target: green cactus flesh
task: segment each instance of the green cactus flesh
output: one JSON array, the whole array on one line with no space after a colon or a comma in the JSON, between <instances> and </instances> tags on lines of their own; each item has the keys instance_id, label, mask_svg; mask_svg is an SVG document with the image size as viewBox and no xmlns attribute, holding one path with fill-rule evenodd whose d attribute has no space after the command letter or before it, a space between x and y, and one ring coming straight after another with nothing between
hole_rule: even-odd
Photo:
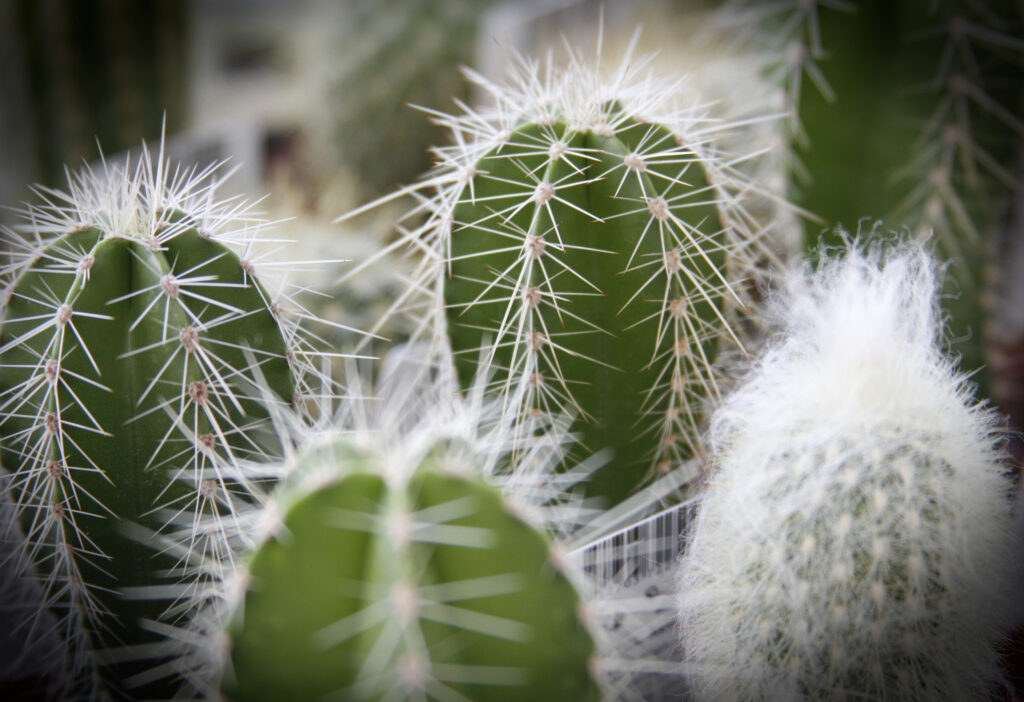
<instances>
[{"instance_id":1,"label":"green cactus flesh","mask_svg":"<svg viewBox=\"0 0 1024 702\"><path fill-rule=\"evenodd\" d=\"M507 388L529 384L523 419L567 410L579 417L576 427L585 451L613 450L611 464L594 475L589 491L612 505L622 500L658 470L664 471L695 455L705 405L717 392L711 366L726 328L723 302L733 295L724 275L728 249L727 234L701 156L668 129L633 119L613 104L608 107L607 124L573 130L562 121L523 125L476 163L454 206L450 240L450 274L445 281L448 330L463 384L473 378L480 348L495 343L494 384Z\"/></svg>"},{"instance_id":2,"label":"green cactus flesh","mask_svg":"<svg viewBox=\"0 0 1024 702\"><path fill-rule=\"evenodd\" d=\"M221 686L229 698L241 700L314 699L469 699L473 700L596 699L599 693L587 669L594 645L578 619L579 600L574 589L552 562L547 538L507 511L498 492L479 481L440 472L432 459L427 459L408 482L400 484L372 472L368 461L356 459L363 466L289 502L278 535L261 544L250 560L248 589L229 626L231 658Z\"/></svg>"},{"instance_id":3,"label":"green cactus flesh","mask_svg":"<svg viewBox=\"0 0 1024 702\"><path fill-rule=\"evenodd\" d=\"M260 415L253 402L244 398L243 382L255 362L274 391L290 400L292 379L284 353L284 340L261 291L242 268L238 257L223 245L203 237L193 228L165 223L181 230L155 248L140 240L109 235L90 227L54 238L14 282L0 337L0 394L4 465L11 474L10 489L40 577L68 632L87 631L88 650L100 652L153 640L140 626L140 619L156 619L165 604L122 597L124 589L155 585L174 561L128 535L125 526L134 523L154 531L162 526L155 513L160 508L210 513L228 511L236 487L210 468L213 454L261 451L250 429ZM107 678L129 686L134 667L111 665ZM75 651L75 667L85 673L92 654Z\"/></svg>"}]
</instances>

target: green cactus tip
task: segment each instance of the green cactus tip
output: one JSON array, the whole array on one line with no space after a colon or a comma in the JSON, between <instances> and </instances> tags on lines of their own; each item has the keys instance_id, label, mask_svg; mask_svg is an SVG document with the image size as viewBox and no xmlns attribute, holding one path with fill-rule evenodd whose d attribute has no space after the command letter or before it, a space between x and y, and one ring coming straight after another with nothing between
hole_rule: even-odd
<instances>
[{"instance_id":1,"label":"green cactus tip","mask_svg":"<svg viewBox=\"0 0 1024 702\"><path fill-rule=\"evenodd\" d=\"M557 500L551 491L557 482L549 437L519 448L538 462L536 483L508 480L500 490L494 483L497 468L515 441L500 403L484 401L479 390L459 399L451 372L439 379L399 371L371 401L364 395L344 399L331 427L303 428L288 441L299 447L292 457L267 469L283 477L271 501L241 512L234 528L224 532L224 557L204 567L218 582L195 596L191 617L166 635L178 652L173 665L187 672L193 690L201 696L249 700L303 698L442 700L597 699L600 690L592 674L595 646L581 617L585 612L567 568L569 564L534 518L546 514L564 522L580 505L569 493Z\"/></svg>"}]
</instances>

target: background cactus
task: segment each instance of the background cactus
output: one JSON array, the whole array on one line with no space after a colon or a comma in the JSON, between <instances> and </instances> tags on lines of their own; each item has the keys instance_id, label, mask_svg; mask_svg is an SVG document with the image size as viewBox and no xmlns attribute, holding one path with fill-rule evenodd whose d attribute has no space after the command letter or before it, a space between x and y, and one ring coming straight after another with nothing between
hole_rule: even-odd
<instances>
[{"instance_id":1,"label":"background cactus","mask_svg":"<svg viewBox=\"0 0 1024 702\"><path fill-rule=\"evenodd\" d=\"M19 556L33 566L69 651L76 694L128 689L145 681L130 661L153 635L145 631L143 620L159 618L160 610L129 596L133 589L156 584L176 563L127 536L130 524L161 528L161 508L170 514L185 511L229 518L251 487L224 475L225 464L279 452L272 434L260 432L267 415L252 388L262 382L287 403L304 388L307 350L295 317L256 280L254 247L261 227L239 202L215 203L215 171L181 171L145 152L137 163L69 177L69 192L39 190L44 202L24 211L27 238L4 232L12 261L5 268L5 310L0 340L0 403L5 484L27 542ZM131 694L159 694L145 687ZM16 538L9 527L4 540ZM194 548L205 548L197 536Z\"/></svg>"},{"instance_id":2,"label":"background cactus","mask_svg":"<svg viewBox=\"0 0 1024 702\"><path fill-rule=\"evenodd\" d=\"M93 157L97 138L111 154L127 149L145 139L159 138L162 123L174 133L187 122L189 85L187 52L190 42L190 10L176 2L160 0L142 5L123 0L88 0L79 3L60 0L45 5L17 0L6 5L5 63L13 68L3 76L4 89L14 91L10 98L17 107L5 113L5 128L20 127L19 133L6 144L24 163L8 167L24 179L16 191L5 193L4 198L22 195L21 186L35 181L57 188L63 180L65 164Z\"/></svg>"},{"instance_id":3,"label":"background cactus","mask_svg":"<svg viewBox=\"0 0 1024 702\"><path fill-rule=\"evenodd\" d=\"M746 383L724 405L714 423L719 451L681 566L678 595L683 646L697 699L776 699L987 700L999 675L994 648L1011 607L1008 481L1004 478L993 413L974 405L964 380L940 354L933 264L919 245L889 253L850 251L842 261L826 261L806 286L797 286L785 307L787 337L766 355Z\"/></svg>"},{"instance_id":4,"label":"background cactus","mask_svg":"<svg viewBox=\"0 0 1024 702\"><path fill-rule=\"evenodd\" d=\"M472 59L478 19L494 0L384 1L357 0L340 6L332 23L331 60L324 70L327 97L319 119L327 154L317 156L328 171L336 171L340 163L356 174L360 196L375 196L413 178L429 166L428 148L438 131L409 105L439 110L454 97L468 97L457 66Z\"/></svg>"},{"instance_id":5,"label":"background cactus","mask_svg":"<svg viewBox=\"0 0 1024 702\"><path fill-rule=\"evenodd\" d=\"M427 213L427 222L404 233L411 245L427 253L408 297L432 290L434 307L424 326L449 338L463 383L474 377L481 348L491 349L486 361L498 392L523 386L520 431L530 434L535 422L565 412L577 414L583 452L611 448L614 464L592 477L588 490L610 505L622 500L651 476L675 469L700 450L699 429L708 403L719 397L721 374L714 368L723 351L738 352L742 345L730 319L747 294L745 277L765 250L755 231L762 231L747 208L757 189L745 183L734 167L749 155L720 153L714 137L728 128L704 115L705 107L685 95L684 82L666 83L646 75L645 61L628 56L612 77L604 79L577 54L563 67L522 64L506 87L472 76L494 95L494 107L435 118L452 129L452 146L438 149L439 170L416 189L433 189L413 214Z\"/></svg>"},{"instance_id":6,"label":"background cactus","mask_svg":"<svg viewBox=\"0 0 1024 702\"><path fill-rule=\"evenodd\" d=\"M1024 82L1024 20L1019 1L977 3L964 0L923 1L839 0L765 5L744 0L727 4L720 14L728 31L751 43L784 88L793 114L791 140L793 170L789 198L826 222L806 222L804 229L808 251L823 242L832 246L841 243L840 227L855 231L861 221L883 220L888 228L906 228L922 238L934 233L935 250L952 265L943 304L952 317L951 330L966 368L980 369L977 379L986 395L989 387L982 327L988 313L984 297L986 264L1003 256L995 249L1011 197L1022 187L1016 167L1024 127L1020 114Z\"/></svg>"}]
</instances>

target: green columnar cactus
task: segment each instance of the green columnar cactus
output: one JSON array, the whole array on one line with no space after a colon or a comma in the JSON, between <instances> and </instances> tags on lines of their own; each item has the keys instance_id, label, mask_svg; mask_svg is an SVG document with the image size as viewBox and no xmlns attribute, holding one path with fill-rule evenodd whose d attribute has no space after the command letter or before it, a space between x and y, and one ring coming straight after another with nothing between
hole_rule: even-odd
<instances>
[{"instance_id":1,"label":"green columnar cactus","mask_svg":"<svg viewBox=\"0 0 1024 702\"><path fill-rule=\"evenodd\" d=\"M1024 125L1020 117L1024 82L1024 26L1017 1L977 3L966 0L822 0L818 2L781 3L769 8L758 2L731 2L725 13L731 30L743 25L757 37L756 43L776 57L776 69L785 82L794 119L793 144L796 169L791 195L795 203L824 219L827 231L817 222L805 225L807 247L840 243L839 226L854 231L860 222L882 219L889 228L907 228L922 237L933 234L939 254L951 262L953 273L945 304L951 315L956 348L969 368L981 368L986 362L982 345L984 265L993 255L993 231L999 229L1008 199L1022 184L1014 169ZM978 378L985 386L985 370Z\"/></svg>"},{"instance_id":2,"label":"green columnar cactus","mask_svg":"<svg viewBox=\"0 0 1024 702\"><path fill-rule=\"evenodd\" d=\"M354 0L338 6L338 17L330 17L338 30L333 38L334 53L327 55L327 100L323 102L328 144L337 153L328 165L333 174L341 164L358 175L357 184L365 192L375 196L413 178L430 164L427 150L437 130L407 105L439 109L454 96L466 97L467 90L457 67L472 57L479 17L495 0Z\"/></svg>"},{"instance_id":3,"label":"green columnar cactus","mask_svg":"<svg viewBox=\"0 0 1024 702\"><path fill-rule=\"evenodd\" d=\"M836 99L830 104L816 91L805 91L798 110L809 140L799 154L812 177L797 190L798 202L831 222L853 227L859 217L883 217L889 227L906 226L923 236L934 231L939 252L952 262L954 274L947 307L954 321L952 329L967 368L980 368L986 364L983 342L983 267L992 257L993 228L999 228L1009 196L1022 185L1013 168L1024 125L1019 116L1024 84L1024 26L1018 2L992 2L982 7L959 0L932 3L916 0L888 3L875 0L859 3L855 16L822 13L822 31L830 49L821 69L836 91ZM987 387L987 371L979 379Z\"/></svg>"},{"instance_id":4,"label":"green columnar cactus","mask_svg":"<svg viewBox=\"0 0 1024 702\"><path fill-rule=\"evenodd\" d=\"M441 171L426 184L437 187L437 196L423 201L430 221L407 235L416 247L430 249L418 287L434 287L462 383L474 377L481 349L487 348L493 386L503 392L523 386L520 429L529 434L534 421L567 411L577 415L582 449L591 453L609 447L614 454L610 467L596 473L588 490L610 505L621 501L653 475L673 469L700 452L699 430L708 404L719 396L718 356L741 347L729 320L746 293L739 283L760 251L740 178L715 149L714 136L725 127L703 118L701 106L685 99L678 84L665 84L644 75L645 61L624 61L617 75L606 82L577 55L565 69L526 65L509 88L481 80L497 99L495 109L437 118L452 129L454 146L438 150Z\"/></svg>"},{"instance_id":5,"label":"green columnar cactus","mask_svg":"<svg viewBox=\"0 0 1024 702\"><path fill-rule=\"evenodd\" d=\"M518 700L523 699L597 699L600 693L587 667L595 647L578 617L580 601L570 581L562 574L546 537L512 513L499 493L480 479L446 463L442 456L427 454L410 474L379 463L381 456L356 450L348 440L315 448L298 459L297 480L285 487L276 505L283 522L252 554L245 580L249 585L229 625L230 659L222 685L231 700L270 700L290 696L309 700L332 695L351 700L402 699Z\"/></svg>"},{"instance_id":6,"label":"green columnar cactus","mask_svg":"<svg viewBox=\"0 0 1024 702\"><path fill-rule=\"evenodd\" d=\"M248 252L260 229L237 203L213 204L213 171L172 172L162 158L154 164L146 152L133 170L109 166L104 174L88 173L69 179L70 192L41 191L46 201L25 211L29 240L4 231L15 260L6 269L6 304L0 338L0 422L4 465L11 473L5 485L29 544L22 556L32 562L68 647L79 690L130 689L134 667L120 664L151 638L141 620L159 618L160 608L125 597L125 593L156 584L175 563L129 537L125 527L134 524L159 531L164 510L229 518L239 500L246 501L251 486L224 473L225 464L278 451L271 436L260 432L267 413L254 399L256 383L266 384L279 397L291 402L303 364L297 328L254 276L255 265Z\"/></svg>"},{"instance_id":7,"label":"green columnar cactus","mask_svg":"<svg viewBox=\"0 0 1024 702\"><path fill-rule=\"evenodd\" d=\"M76 163L92 156L96 138L112 153L129 148L143 139L158 138L163 124L173 131L181 127L189 114L187 65L190 12L181 3L165 0L140 4L123 0L97 1L58 0L45 7L33 2L10 2L10 31L18 37L8 61L21 68L25 89L19 107L30 127L21 134L30 136L25 151L32 163L19 166L19 173L54 187L62 180L64 163Z\"/></svg>"}]
</instances>

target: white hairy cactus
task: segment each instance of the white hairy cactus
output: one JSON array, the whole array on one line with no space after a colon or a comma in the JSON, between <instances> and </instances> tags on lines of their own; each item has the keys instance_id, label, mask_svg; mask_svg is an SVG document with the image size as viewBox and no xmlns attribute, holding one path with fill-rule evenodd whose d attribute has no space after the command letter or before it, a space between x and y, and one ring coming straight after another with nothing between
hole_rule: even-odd
<instances>
[{"instance_id":1,"label":"white hairy cactus","mask_svg":"<svg viewBox=\"0 0 1024 702\"><path fill-rule=\"evenodd\" d=\"M994 646L1008 609L1008 484L1002 472L995 415L974 403L965 377L940 353L934 266L920 244L889 250L852 251L840 260L825 260L816 273L794 285L787 308L787 332L716 415L712 429L717 458L680 570L678 602L682 643L694 693L700 700L986 700L998 675Z\"/></svg>"}]
</instances>

